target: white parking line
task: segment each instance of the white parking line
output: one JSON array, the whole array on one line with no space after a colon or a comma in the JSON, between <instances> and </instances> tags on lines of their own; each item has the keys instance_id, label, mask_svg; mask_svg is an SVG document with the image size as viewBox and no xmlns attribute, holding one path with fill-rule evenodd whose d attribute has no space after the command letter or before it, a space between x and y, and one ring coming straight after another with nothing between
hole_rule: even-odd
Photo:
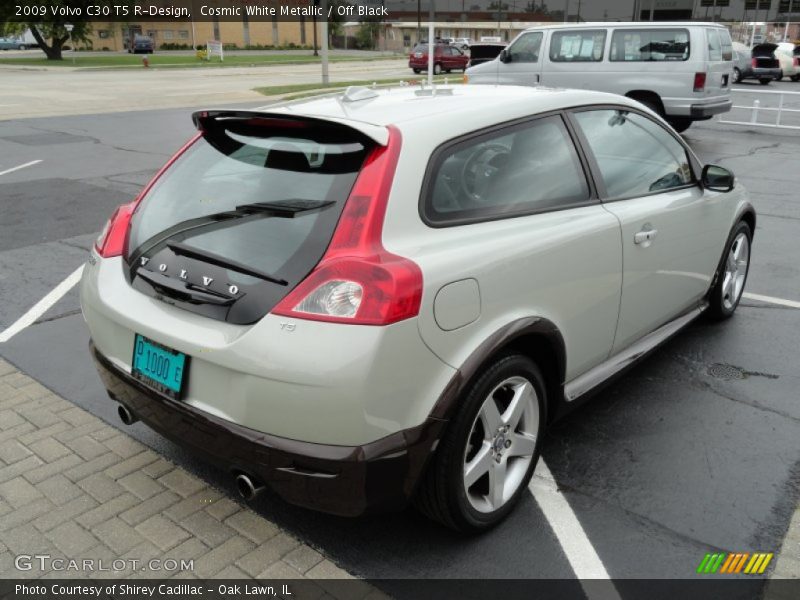
<instances>
[{"instance_id":1,"label":"white parking line","mask_svg":"<svg viewBox=\"0 0 800 600\"><path fill-rule=\"evenodd\" d=\"M80 279L83 269L83 264L63 281L32 307L20 318L0 334L0 343L8 342L15 335L32 324L43 314L68 292Z\"/></svg>"},{"instance_id":2,"label":"white parking line","mask_svg":"<svg viewBox=\"0 0 800 600\"><path fill-rule=\"evenodd\" d=\"M620 600L619 594L611 581L607 581L607 586L600 585L604 582L586 580L610 580L609 575L570 505L559 490L552 474L543 459L540 459L533 477L529 484L529 490L538 504L558 540L573 571L582 584L586 596L591 600L595 598ZM800 302L760 294L744 293L743 297L757 301L800 309Z\"/></svg>"},{"instance_id":3,"label":"white parking line","mask_svg":"<svg viewBox=\"0 0 800 600\"><path fill-rule=\"evenodd\" d=\"M8 169L0 172L0 176L16 171L29 167L42 162L42 160L34 160Z\"/></svg>"},{"instance_id":4,"label":"white parking line","mask_svg":"<svg viewBox=\"0 0 800 600\"><path fill-rule=\"evenodd\" d=\"M742 294L743 298L789 307L793 308L800 309L800 302L769 296L745 292Z\"/></svg>"},{"instance_id":5,"label":"white parking line","mask_svg":"<svg viewBox=\"0 0 800 600\"><path fill-rule=\"evenodd\" d=\"M584 580L609 580L609 575L576 516L558 487L549 469L543 459L540 459L534 475L528 487L534 497L556 536L571 567L577 578L581 580L588 599L599 598L619 600L620 596L610 580L607 586L600 586L594 581L590 587L583 585Z\"/></svg>"}]
</instances>

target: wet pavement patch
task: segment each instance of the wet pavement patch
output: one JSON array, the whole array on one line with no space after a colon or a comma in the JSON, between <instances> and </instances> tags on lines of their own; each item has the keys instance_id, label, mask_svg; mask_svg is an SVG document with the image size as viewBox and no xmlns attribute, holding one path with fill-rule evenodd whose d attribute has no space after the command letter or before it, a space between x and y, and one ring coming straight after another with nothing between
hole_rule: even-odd
<instances>
[{"instance_id":1,"label":"wet pavement patch","mask_svg":"<svg viewBox=\"0 0 800 600\"><path fill-rule=\"evenodd\" d=\"M759 377L764 377L770 379L779 379L778 375L769 373L754 371L749 371L737 366L723 363L714 363L709 366L707 371L709 375L717 379L726 380L739 380L754 376Z\"/></svg>"}]
</instances>

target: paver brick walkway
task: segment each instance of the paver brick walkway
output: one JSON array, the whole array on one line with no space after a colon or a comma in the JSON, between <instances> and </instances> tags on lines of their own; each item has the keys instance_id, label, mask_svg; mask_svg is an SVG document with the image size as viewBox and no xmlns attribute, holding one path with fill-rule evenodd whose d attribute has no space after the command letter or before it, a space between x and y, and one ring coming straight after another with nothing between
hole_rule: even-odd
<instances>
[{"instance_id":1,"label":"paver brick walkway","mask_svg":"<svg viewBox=\"0 0 800 600\"><path fill-rule=\"evenodd\" d=\"M135 577L317 579L352 577L318 552L283 531L279 527L231 499L122 432L60 397L0 358L0 578L73 577ZM161 571L146 570L126 564L124 569L86 572L45 569L34 558L30 570L20 571L15 566L15 556L45 554L54 559L102 559L107 566L120 559L137 559L140 565L157 558L166 566L166 560L193 560L193 569ZM364 595L381 596L364 583Z\"/></svg>"}]
</instances>

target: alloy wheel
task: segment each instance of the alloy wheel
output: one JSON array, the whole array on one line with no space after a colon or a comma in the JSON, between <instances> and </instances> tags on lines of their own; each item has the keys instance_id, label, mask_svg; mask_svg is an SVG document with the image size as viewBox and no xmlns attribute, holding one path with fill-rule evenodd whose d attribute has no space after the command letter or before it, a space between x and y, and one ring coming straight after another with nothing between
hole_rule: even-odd
<instances>
[{"instance_id":1,"label":"alloy wheel","mask_svg":"<svg viewBox=\"0 0 800 600\"><path fill-rule=\"evenodd\" d=\"M515 493L524 479L535 452L540 418L538 397L533 384L525 377L515 376L503 381L493 389L484 401L472 425L464 455L463 481L468 501L475 510L482 513L489 513L500 509Z\"/></svg>"},{"instance_id":2,"label":"alloy wheel","mask_svg":"<svg viewBox=\"0 0 800 600\"><path fill-rule=\"evenodd\" d=\"M722 286L722 302L725 309L730 310L735 307L739 300L743 290L748 270L750 252L749 243L749 239L745 233L741 232L735 238L731 246L726 260Z\"/></svg>"}]
</instances>

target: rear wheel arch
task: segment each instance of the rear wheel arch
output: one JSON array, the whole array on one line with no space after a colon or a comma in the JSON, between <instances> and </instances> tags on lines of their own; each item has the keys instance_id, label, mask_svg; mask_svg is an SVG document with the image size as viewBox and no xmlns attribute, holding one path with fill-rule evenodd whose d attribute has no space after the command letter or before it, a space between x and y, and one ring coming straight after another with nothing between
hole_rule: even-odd
<instances>
[{"instance_id":1,"label":"rear wheel arch","mask_svg":"<svg viewBox=\"0 0 800 600\"><path fill-rule=\"evenodd\" d=\"M431 411L431 417L448 420L452 419L458 410L464 393L481 374L485 368L503 354L518 353L531 359L541 371L546 383L548 402L546 409L548 422L557 414L563 401L563 388L566 370L566 345L559 329L551 320L540 317L529 317L515 320L495 332L476 348L458 370L456 374Z\"/></svg>"},{"instance_id":2,"label":"rear wheel arch","mask_svg":"<svg viewBox=\"0 0 800 600\"><path fill-rule=\"evenodd\" d=\"M636 100L648 107L658 114L663 117L665 115L664 106L660 96L655 92L648 90L632 90L625 94L628 98Z\"/></svg>"}]
</instances>

